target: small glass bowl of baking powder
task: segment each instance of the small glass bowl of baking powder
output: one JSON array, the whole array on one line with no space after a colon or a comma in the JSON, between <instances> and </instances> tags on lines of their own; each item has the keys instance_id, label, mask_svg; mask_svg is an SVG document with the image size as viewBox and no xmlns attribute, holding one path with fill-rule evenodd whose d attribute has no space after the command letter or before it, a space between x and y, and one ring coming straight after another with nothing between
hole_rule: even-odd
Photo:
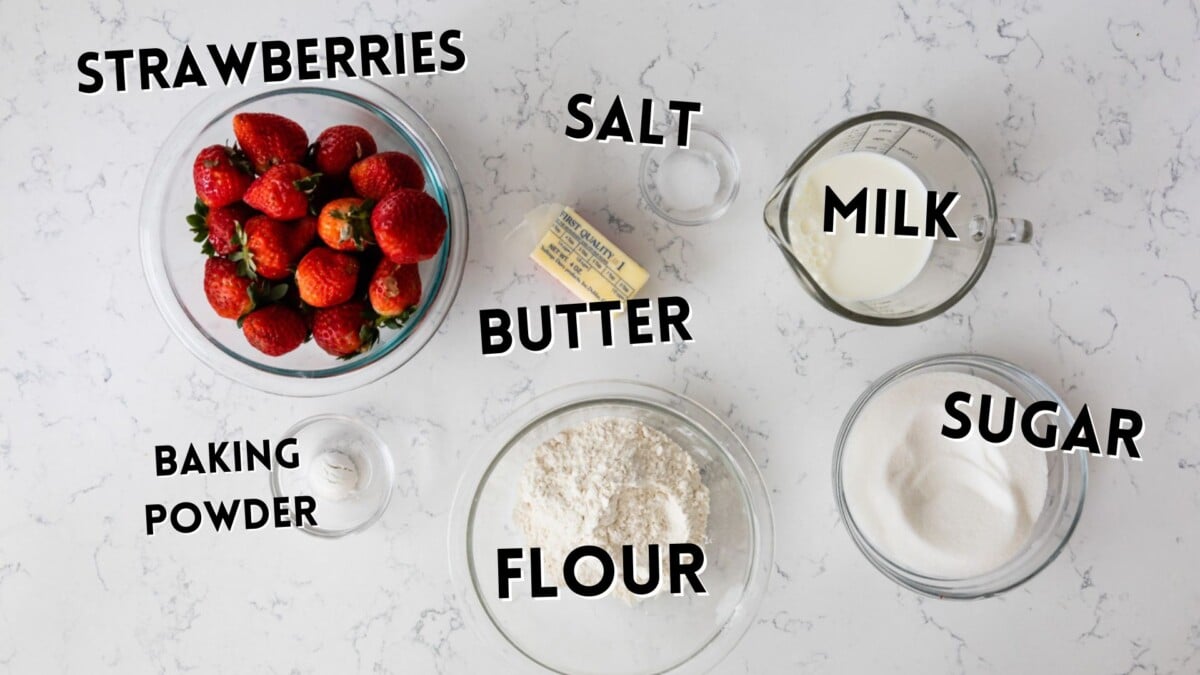
<instances>
[{"instance_id":1,"label":"small glass bowl of baking powder","mask_svg":"<svg viewBox=\"0 0 1200 675\"><path fill-rule=\"evenodd\" d=\"M358 420L342 415L324 414L305 419L297 423L283 435L285 439L296 439L295 451L299 462L291 468L274 463L271 474L272 493L277 497L311 496L315 501L314 524L301 521L300 528L307 533L324 537L339 537L364 530L380 519L390 502L395 482L394 462L388 446L375 431Z\"/></svg>"},{"instance_id":2,"label":"small glass bowl of baking powder","mask_svg":"<svg viewBox=\"0 0 1200 675\"><path fill-rule=\"evenodd\" d=\"M938 373L967 375L986 380L1016 399L1018 414L1035 401L1052 401L1058 403L1060 412L1056 419L1043 417L1036 420L1036 429L1043 434L1048 423L1057 424L1061 434L1072 425L1073 417L1059 396L1042 380L1011 363L991 357L971 354L951 354L922 359L900 366L881 377L857 400L847 415L837 438L833 462L834 491L841 517L858 548L879 571L903 587L927 596L950 599L973 599L990 597L1010 590L1028 581L1052 562L1065 547L1080 518L1087 488L1087 453L1064 453L1056 449L1043 452L1047 472L1044 502L1025 540L1007 560L990 571L961 578L948 578L922 573L898 563L883 552L879 542L872 542L864 532L864 524L857 521L847 498L847 453L848 441L868 406L888 388L914 377ZM939 414L927 418L937 426L949 419ZM897 411L888 408L888 418L895 420ZM908 428L906 437L911 441L914 431ZM939 430L930 428L926 433L939 434ZM933 500L935 496L923 495L923 499ZM906 429L898 429L897 434L906 434ZM938 401L939 412L945 401ZM1014 423L1019 434L1019 419Z\"/></svg>"},{"instance_id":3,"label":"small glass bowl of baking powder","mask_svg":"<svg viewBox=\"0 0 1200 675\"><path fill-rule=\"evenodd\" d=\"M456 587L482 637L512 662L495 670L506 672L535 664L554 672L586 672L594 675L708 672L728 654L752 623L765 592L773 561L773 524L766 489L754 461L732 430L713 414L692 400L662 389L633 382L605 381L580 383L551 391L525 404L498 427L462 477L455 500L450 531L451 567ZM598 419L628 418L665 435L691 456L709 493L710 509L703 551L706 563L699 576L707 593L674 595L663 591L644 599L629 602L611 590L606 597L583 598L560 587L556 598L532 598L527 540L513 519L523 472L538 446L564 432ZM499 600L498 551L522 548L524 559L513 565L523 570L523 578L511 584L512 598Z\"/></svg>"}]
</instances>

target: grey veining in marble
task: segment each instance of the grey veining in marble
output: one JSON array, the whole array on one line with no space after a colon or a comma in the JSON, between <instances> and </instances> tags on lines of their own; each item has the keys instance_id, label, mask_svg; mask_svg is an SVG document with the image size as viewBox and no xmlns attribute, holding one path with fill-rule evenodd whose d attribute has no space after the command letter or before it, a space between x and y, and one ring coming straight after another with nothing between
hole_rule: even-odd
<instances>
[{"instance_id":1,"label":"grey veining in marble","mask_svg":"<svg viewBox=\"0 0 1200 675\"><path fill-rule=\"evenodd\" d=\"M762 467L779 523L772 588L750 631L717 673L1200 673L1200 158L1200 10L1195 0L970 3L959 0L879 2L452 2L155 3L120 0L64 3L0 0L0 309L0 673L460 673L487 672L496 662L449 580L446 539L456 480L490 428L521 402L561 384L601 377L637 377L686 393L725 416ZM78 95L75 59L83 49L240 43L246 40L461 28L470 65L460 74L383 81L430 120L456 160L471 209L472 245L460 295L438 336L398 374L351 393L318 400L279 399L227 381L193 358L158 317L141 273L136 234L141 191L155 152L177 119L207 94L199 89ZM862 559L838 520L830 483L830 452L841 417L866 384L898 362L963 349L1010 359L1043 376L1074 407L1133 407L1145 414L1144 462L1094 460L1084 518L1064 555L1031 582L999 598L966 604L926 600L897 588ZM917 326L885 330L840 321L805 296L762 229L761 208L782 171L813 136L847 116L881 108L922 111L966 137L994 175L1003 212L1037 222L1033 243L999 250L979 285L948 314ZM335 543L284 530L145 537L141 504L269 494L265 475L154 477L152 445L276 434L301 417L328 410L369 419L396 450L399 483L390 510L371 531ZM548 199L570 201L652 272L646 295L683 294L693 302L692 345L482 357L478 349L477 310L569 301L569 294L535 269L507 236L527 209ZM566 140L566 101L577 92L704 101L703 123L721 130L742 156L742 195L719 223L689 230L659 222L638 198L639 148Z\"/></svg>"}]
</instances>

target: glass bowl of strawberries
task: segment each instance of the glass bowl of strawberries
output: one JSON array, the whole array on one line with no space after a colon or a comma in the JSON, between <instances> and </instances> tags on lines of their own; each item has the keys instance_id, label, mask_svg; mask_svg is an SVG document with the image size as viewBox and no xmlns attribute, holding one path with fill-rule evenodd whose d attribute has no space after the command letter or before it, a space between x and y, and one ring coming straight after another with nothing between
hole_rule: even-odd
<instances>
[{"instance_id":1,"label":"glass bowl of strawberries","mask_svg":"<svg viewBox=\"0 0 1200 675\"><path fill-rule=\"evenodd\" d=\"M456 295L466 261L469 216L460 179L445 146L425 120L403 101L368 80L349 80L335 87L294 86L247 94L219 94L203 102L176 127L156 157L144 194L140 222L141 257L154 301L173 331L198 358L228 377L265 391L292 396L318 396L350 390L381 378L410 360L437 331Z\"/></svg>"}]
</instances>

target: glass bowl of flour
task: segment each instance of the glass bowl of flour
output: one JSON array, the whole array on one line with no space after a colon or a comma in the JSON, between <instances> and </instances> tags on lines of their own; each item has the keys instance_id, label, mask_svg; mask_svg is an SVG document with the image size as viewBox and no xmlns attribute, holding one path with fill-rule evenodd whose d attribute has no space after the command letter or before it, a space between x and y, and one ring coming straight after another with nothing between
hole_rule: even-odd
<instances>
[{"instance_id":1,"label":"glass bowl of flour","mask_svg":"<svg viewBox=\"0 0 1200 675\"><path fill-rule=\"evenodd\" d=\"M533 399L501 425L463 478L456 499L451 530L452 572L475 625L504 653L517 661L531 661L552 672L595 674L705 672L723 659L747 630L763 597L773 558L773 524L763 480L745 447L728 426L701 405L672 392L633 382L607 381L570 385Z\"/></svg>"},{"instance_id":2,"label":"glass bowl of flour","mask_svg":"<svg viewBox=\"0 0 1200 675\"><path fill-rule=\"evenodd\" d=\"M1075 421L1064 403L1043 381L1011 363L981 355L957 354L933 357L906 364L884 375L858 399L843 423L834 453L834 486L840 514L856 545L876 568L905 588L933 597L959 599L990 597L1023 584L1051 563L1064 548L1081 515L1087 481L1087 454L1037 448L1021 432L1025 410L1037 402L1057 402L1059 415L1028 415L1029 427L1036 439L1051 436L1055 425L1060 439ZM1000 434L1011 423L1011 437L999 443ZM958 391L953 405L946 399Z\"/></svg>"}]
</instances>

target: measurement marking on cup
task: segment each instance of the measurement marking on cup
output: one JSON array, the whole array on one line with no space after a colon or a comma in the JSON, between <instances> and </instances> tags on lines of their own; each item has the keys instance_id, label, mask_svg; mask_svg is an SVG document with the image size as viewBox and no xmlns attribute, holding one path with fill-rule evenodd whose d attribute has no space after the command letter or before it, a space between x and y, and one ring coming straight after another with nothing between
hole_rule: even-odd
<instances>
[{"instance_id":1,"label":"measurement marking on cup","mask_svg":"<svg viewBox=\"0 0 1200 675\"><path fill-rule=\"evenodd\" d=\"M886 155L890 155L891 150L908 134L908 132L912 130L912 126L907 126L904 130L888 147L882 154Z\"/></svg>"},{"instance_id":2,"label":"measurement marking on cup","mask_svg":"<svg viewBox=\"0 0 1200 675\"><path fill-rule=\"evenodd\" d=\"M865 138L869 135L871 124L868 124L867 127L863 128L861 132L855 132L859 134L857 139L856 139L852 148L851 147L851 152L858 151L860 145Z\"/></svg>"}]
</instances>

